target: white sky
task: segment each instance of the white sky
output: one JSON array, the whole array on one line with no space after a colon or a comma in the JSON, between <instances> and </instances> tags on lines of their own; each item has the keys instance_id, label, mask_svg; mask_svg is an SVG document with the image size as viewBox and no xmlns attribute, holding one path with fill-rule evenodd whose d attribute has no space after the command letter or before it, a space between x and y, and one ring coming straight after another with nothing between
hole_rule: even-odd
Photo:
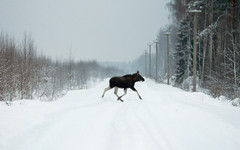
<instances>
[{"instance_id":1,"label":"white sky","mask_svg":"<svg viewBox=\"0 0 240 150\"><path fill-rule=\"evenodd\" d=\"M147 44L156 39L159 29L168 23L168 11L165 5L171 0L0 0L0 30L15 36L18 39L22 39L25 32L30 33L36 44L38 51L55 59L68 59L70 52L70 47L72 50L72 57L76 60L93 60L93 59L101 61L131 61L140 55L147 48Z\"/></svg>"}]
</instances>

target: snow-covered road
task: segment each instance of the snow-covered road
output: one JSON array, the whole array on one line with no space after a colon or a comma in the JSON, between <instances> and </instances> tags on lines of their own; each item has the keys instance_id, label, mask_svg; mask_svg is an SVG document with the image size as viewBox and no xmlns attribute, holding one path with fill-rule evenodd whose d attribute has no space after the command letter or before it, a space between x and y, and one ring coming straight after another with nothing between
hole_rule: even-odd
<instances>
[{"instance_id":1,"label":"snow-covered road","mask_svg":"<svg viewBox=\"0 0 240 150\"><path fill-rule=\"evenodd\" d=\"M104 88L108 86L108 79L93 88L86 90L72 91L58 101L50 102L49 103L37 101L21 101L21 105L17 102L13 103L13 106L7 106L3 103L0 103L0 149L3 150L227 150L239 150L240 146L240 108L232 106L226 103L215 100L208 96L201 93L195 93L185 92L179 89L169 86L155 83L149 80L140 83L136 83L136 88L144 100L140 100L135 92L128 90L127 96L123 97L124 103L118 101L112 90L107 92L104 98L100 98ZM119 90L119 95L123 94L123 90Z\"/></svg>"}]
</instances>

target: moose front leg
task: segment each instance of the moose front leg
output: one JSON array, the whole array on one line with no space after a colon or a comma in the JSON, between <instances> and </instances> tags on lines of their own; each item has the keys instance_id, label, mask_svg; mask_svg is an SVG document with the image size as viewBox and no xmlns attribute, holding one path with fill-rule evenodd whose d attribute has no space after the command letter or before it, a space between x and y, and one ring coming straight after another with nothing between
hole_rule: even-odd
<instances>
[{"instance_id":1,"label":"moose front leg","mask_svg":"<svg viewBox=\"0 0 240 150\"><path fill-rule=\"evenodd\" d=\"M142 100L142 99L137 90L136 91L140 99Z\"/></svg>"},{"instance_id":2,"label":"moose front leg","mask_svg":"<svg viewBox=\"0 0 240 150\"><path fill-rule=\"evenodd\" d=\"M137 90L133 87L131 87L132 90L136 92L141 100L143 99L141 97Z\"/></svg>"}]
</instances>

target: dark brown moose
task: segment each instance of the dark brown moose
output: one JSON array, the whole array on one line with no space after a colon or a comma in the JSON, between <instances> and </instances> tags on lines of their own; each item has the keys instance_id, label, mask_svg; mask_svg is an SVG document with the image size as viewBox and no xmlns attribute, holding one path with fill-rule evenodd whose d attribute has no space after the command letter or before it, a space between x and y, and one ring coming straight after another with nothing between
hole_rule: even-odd
<instances>
[{"instance_id":1,"label":"dark brown moose","mask_svg":"<svg viewBox=\"0 0 240 150\"><path fill-rule=\"evenodd\" d=\"M127 90L127 88L129 88L136 92L138 95L140 99L142 99L137 90L134 88L135 82L142 81L146 80L139 74L139 71L136 72L138 73L131 74L133 75L129 74L125 75L121 77L112 77L109 81L109 86L106 88L105 89L102 96L103 98L105 93L106 92L111 89L114 88L114 94L119 98L116 100L119 100L123 102L123 100L121 99L125 94L126 96ZM124 94L120 96L118 96L117 91L118 93L118 88L123 88L124 90Z\"/></svg>"}]
</instances>

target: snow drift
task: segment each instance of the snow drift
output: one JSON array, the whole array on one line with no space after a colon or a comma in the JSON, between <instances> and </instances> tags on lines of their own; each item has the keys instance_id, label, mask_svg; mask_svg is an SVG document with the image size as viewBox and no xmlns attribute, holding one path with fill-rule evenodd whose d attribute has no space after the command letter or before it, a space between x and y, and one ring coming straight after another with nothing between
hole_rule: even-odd
<instances>
[{"instance_id":1,"label":"snow drift","mask_svg":"<svg viewBox=\"0 0 240 150\"><path fill-rule=\"evenodd\" d=\"M32 101L26 100L14 102L12 106L7 106L2 102L0 105L0 150L51 150L55 149L60 150L134 150L217 150L238 150L240 146L240 108L231 106L227 103L221 102L201 93L189 93L167 85L157 84L149 80L135 85L144 100L139 100L135 92L129 90L127 94L124 98L124 102L117 101L116 97L113 92L113 90L106 93L105 97L101 99L101 95L105 87L108 86L108 79L93 88L86 90L81 90L71 91L59 100L51 102Z\"/></svg>"}]
</instances>

